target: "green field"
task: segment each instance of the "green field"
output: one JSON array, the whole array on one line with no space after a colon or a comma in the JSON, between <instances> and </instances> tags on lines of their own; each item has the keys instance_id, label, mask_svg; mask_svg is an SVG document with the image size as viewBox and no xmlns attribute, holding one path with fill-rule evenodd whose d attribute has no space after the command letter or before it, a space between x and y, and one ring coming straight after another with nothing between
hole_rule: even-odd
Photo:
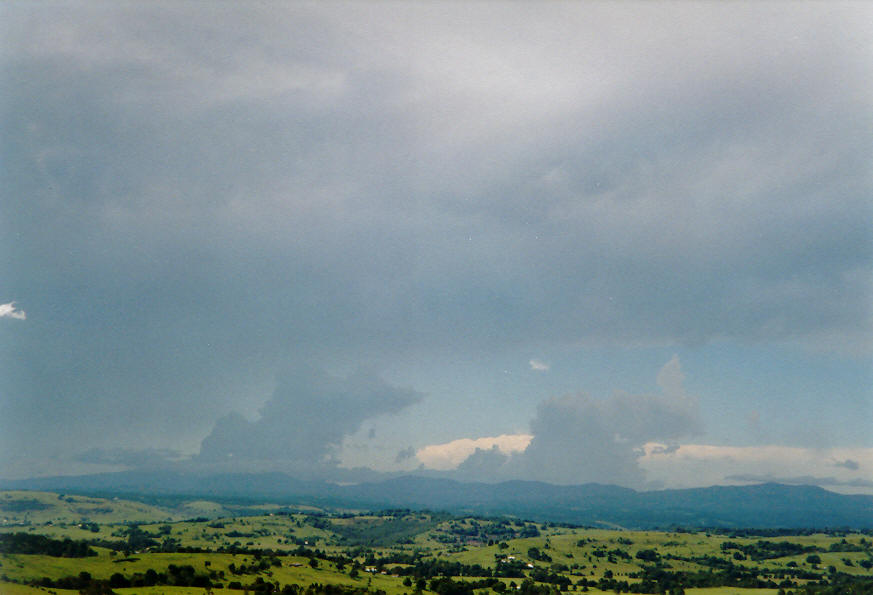
<instances>
[{"instance_id":1,"label":"green field","mask_svg":"<svg viewBox=\"0 0 873 595\"><path fill-rule=\"evenodd\" d=\"M271 505L236 507L226 503L195 501L156 505L117 499L35 492L0 492L0 593L102 593L135 594L228 592L330 594L383 593L387 595L409 595L419 592L454 595L518 592L522 595L552 595L563 592L622 592L719 594L836 593L873 593L873 537L859 532L796 534L687 530L668 532L611 530L571 527L506 518L462 518L433 512L389 511L375 514L282 507Z\"/></svg>"}]
</instances>

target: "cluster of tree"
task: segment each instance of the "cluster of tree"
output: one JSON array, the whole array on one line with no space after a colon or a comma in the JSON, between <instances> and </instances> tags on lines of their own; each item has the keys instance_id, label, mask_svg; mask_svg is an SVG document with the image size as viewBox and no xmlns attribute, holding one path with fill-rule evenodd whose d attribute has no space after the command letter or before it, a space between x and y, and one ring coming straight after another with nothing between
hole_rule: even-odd
<instances>
[{"instance_id":1,"label":"cluster of tree","mask_svg":"<svg viewBox=\"0 0 873 595\"><path fill-rule=\"evenodd\" d=\"M434 527L438 523L425 515L399 514L395 516L385 516L372 519L366 519L357 518L354 523L338 524L332 527L333 531L339 535L341 544L356 546L386 546L398 543L411 543L415 536Z\"/></svg>"},{"instance_id":2,"label":"cluster of tree","mask_svg":"<svg viewBox=\"0 0 873 595\"><path fill-rule=\"evenodd\" d=\"M333 528L331 521L323 514L309 514L304 517L304 522L314 528L327 531L331 531Z\"/></svg>"},{"instance_id":3,"label":"cluster of tree","mask_svg":"<svg viewBox=\"0 0 873 595\"><path fill-rule=\"evenodd\" d=\"M727 586L741 588L778 588L777 583L760 579L755 571L747 571L740 567L735 567L729 570L717 572L671 572L656 566L644 567L640 572L630 574L628 578L636 578L641 580L632 583L614 578L608 570L601 579L595 582L582 579L578 584L584 586L596 586L599 590L608 591L634 593L684 593L685 588L709 588Z\"/></svg>"},{"instance_id":4,"label":"cluster of tree","mask_svg":"<svg viewBox=\"0 0 873 595\"><path fill-rule=\"evenodd\" d=\"M35 586L50 588L78 590L90 594L110 593L114 589L136 587L169 586L196 587L207 589L211 589L214 585L213 581L218 578L216 573L207 574L197 573L193 567L189 565L178 566L170 564L166 572L158 572L153 569L149 569L143 573L135 573L131 576L127 577L120 573L114 573L108 581L95 579L87 572L82 572L77 576L63 577L55 580L45 577L34 583Z\"/></svg>"},{"instance_id":5,"label":"cluster of tree","mask_svg":"<svg viewBox=\"0 0 873 595\"><path fill-rule=\"evenodd\" d=\"M626 560L630 560L631 558L630 554L624 550L617 548L608 551L605 546L598 546L591 552L595 557L602 558L606 557L609 563L616 563L619 558ZM645 552L646 550L641 550Z\"/></svg>"},{"instance_id":6,"label":"cluster of tree","mask_svg":"<svg viewBox=\"0 0 873 595\"><path fill-rule=\"evenodd\" d=\"M540 531L535 523L524 521L493 520L489 521L471 520L467 521L452 521L447 528L438 530L431 534L431 538L443 544L460 543L475 540L491 545L502 540L535 537L540 536Z\"/></svg>"},{"instance_id":7,"label":"cluster of tree","mask_svg":"<svg viewBox=\"0 0 873 595\"><path fill-rule=\"evenodd\" d=\"M0 553L9 554L35 554L69 558L80 558L98 555L95 551L90 548L88 542L66 538L62 540L53 539L46 536L18 532L10 534L0 534Z\"/></svg>"},{"instance_id":8,"label":"cluster of tree","mask_svg":"<svg viewBox=\"0 0 873 595\"><path fill-rule=\"evenodd\" d=\"M822 581L818 583L805 585L801 588L794 592L798 595L869 595L873 594L873 580L868 577L861 577L840 573L836 573L831 576L830 581Z\"/></svg>"},{"instance_id":9,"label":"cluster of tree","mask_svg":"<svg viewBox=\"0 0 873 595\"><path fill-rule=\"evenodd\" d=\"M520 595L559 595L559 590L554 586L537 584L531 579L529 578L522 581L522 582L518 587L517 593ZM514 586L511 583L510 587Z\"/></svg>"},{"instance_id":10,"label":"cluster of tree","mask_svg":"<svg viewBox=\"0 0 873 595\"><path fill-rule=\"evenodd\" d=\"M738 528L711 527L701 529L708 535L724 535L732 539L742 538L765 537L806 536L821 534L842 537L853 534L868 535L873 535L873 528L864 529L834 528ZM674 532L683 533L695 533L695 530L674 529Z\"/></svg>"},{"instance_id":11,"label":"cluster of tree","mask_svg":"<svg viewBox=\"0 0 873 595\"><path fill-rule=\"evenodd\" d=\"M657 562L660 558L660 554L656 550L652 549L642 549L637 552L635 556L636 558L645 562Z\"/></svg>"},{"instance_id":12,"label":"cluster of tree","mask_svg":"<svg viewBox=\"0 0 873 595\"><path fill-rule=\"evenodd\" d=\"M506 586L499 579L489 578L477 581L456 581L448 577L441 577L430 580L429 590L441 595L473 595L475 590L482 589L493 589L500 593L505 592Z\"/></svg>"},{"instance_id":13,"label":"cluster of tree","mask_svg":"<svg viewBox=\"0 0 873 595\"><path fill-rule=\"evenodd\" d=\"M109 581L94 579L90 573L82 571L78 576L69 576L54 580L47 577L33 583L34 586L42 587L52 589L62 589L77 590L80 594L87 595L117 595L109 585Z\"/></svg>"},{"instance_id":14,"label":"cluster of tree","mask_svg":"<svg viewBox=\"0 0 873 595\"><path fill-rule=\"evenodd\" d=\"M50 505L44 503L36 499L30 498L32 499L5 499L0 500L0 511L13 513L28 512L42 511L50 508Z\"/></svg>"},{"instance_id":15,"label":"cluster of tree","mask_svg":"<svg viewBox=\"0 0 873 595\"><path fill-rule=\"evenodd\" d=\"M447 577L439 577L430 581L428 588L439 595L473 595L477 590L490 589L500 594L504 593L508 590L523 595L559 595L558 587L548 585L538 584L532 579L528 578L522 581L519 586L512 582L508 586L496 578L487 578L476 581L457 581Z\"/></svg>"},{"instance_id":16,"label":"cluster of tree","mask_svg":"<svg viewBox=\"0 0 873 595\"><path fill-rule=\"evenodd\" d=\"M372 550L360 551L362 550L351 550L346 553L350 559L364 557L363 565L376 567L380 569L386 564L393 564L414 565L423 558L424 553L420 551L416 552L391 551L377 558Z\"/></svg>"},{"instance_id":17,"label":"cluster of tree","mask_svg":"<svg viewBox=\"0 0 873 595\"><path fill-rule=\"evenodd\" d=\"M820 552L822 549L812 545L806 546L800 544L784 541L776 542L760 540L753 544L740 544L730 541L723 542L720 547L723 552L730 550L736 550L756 561L797 555L814 552Z\"/></svg>"},{"instance_id":18,"label":"cluster of tree","mask_svg":"<svg viewBox=\"0 0 873 595\"><path fill-rule=\"evenodd\" d=\"M420 559L410 566L396 568L394 572L402 576L410 576L418 578L449 577L465 576L478 577L492 577L492 570L478 564L468 565L453 561L434 559ZM498 568L505 566L501 563Z\"/></svg>"},{"instance_id":19,"label":"cluster of tree","mask_svg":"<svg viewBox=\"0 0 873 595\"><path fill-rule=\"evenodd\" d=\"M386 595L385 591L377 590L371 591L365 588L353 587L341 585L313 583L304 587L294 584L288 584L281 587L278 582L272 583L258 576L254 583L245 585L238 582L232 582L226 587L231 590L243 590L260 594L295 595Z\"/></svg>"},{"instance_id":20,"label":"cluster of tree","mask_svg":"<svg viewBox=\"0 0 873 595\"><path fill-rule=\"evenodd\" d=\"M521 578L525 577L525 572L527 568L526 564L519 560L501 559L493 571L493 576L497 577L512 578Z\"/></svg>"},{"instance_id":21,"label":"cluster of tree","mask_svg":"<svg viewBox=\"0 0 873 595\"><path fill-rule=\"evenodd\" d=\"M162 585L188 587L197 587L211 590L213 586L213 580L218 578L216 573L207 574L197 573L191 565L183 565L179 566L170 564L166 573L160 573L150 569L143 573L134 574L130 579L119 573L115 573L110 577L109 582L111 588L121 588Z\"/></svg>"},{"instance_id":22,"label":"cluster of tree","mask_svg":"<svg viewBox=\"0 0 873 595\"><path fill-rule=\"evenodd\" d=\"M529 578L537 582L552 584L557 585L561 590L565 590L571 585L571 580L565 576L539 567L536 567L530 571Z\"/></svg>"},{"instance_id":23,"label":"cluster of tree","mask_svg":"<svg viewBox=\"0 0 873 595\"><path fill-rule=\"evenodd\" d=\"M689 588L704 588L727 587L755 589L780 589L784 594L786 589L798 589L796 593L823 595L850 594L873 594L873 579L840 573L833 570L827 575L816 575L810 578L814 581L802 586L778 573L773 573L772 578L761 577L759 570L735 566L715 572L696 572L670 571L654 566L643 568L640 572L630 574L629 578L639 579L639 582L630 583L615 579L609 571L597 582L582 579L576 584L583 587L594 586L605 591L636 593L682 593ZM784 578L778 584L774 578Z\"/></svg>"},{"instance_id":24,"label":"cluster of tree","mask_svg":"<svg viewBox=\"0 0 873 595\"><path fill-rule=\"evenodd\" d=\"M131 524L120 534L126 538L122 540L88 540L88 543L94 546L107 548L117 552L121 551L130 556L131 552L149 551L167 553L179 552L188 553L210 553L210 549L206 548L182 546L180 540L168 536L171 531L170 525L165 525L159 528L157 533L151 533L144 531L136 524Z\"/></svg>"},{"instance_id":25,"label":"cluster of tree","mask_svg":"<svg viewBox=\"0 0 873 595\"><path fill-rule=\"evenodd\" d=\"M856 552L869 551L871 548L871 544L866 538L861 538L857 544L853 543L849 543L845 538L838 542L831 543L827 550L830 552Z\"/></svg>"},{"instance_id":26,"label":"cluster of tree","mask_svg":"<svg viewBox=\"0 0 873 595\"><path fill-rule=\"evenodd\" d=\"M268 570L272 567L281 567L281 561L278 557L272 556L270 557L264 557L256 558L254 562L250 565L242 564L238 566L233 563L229 565L228 569L233 575L248 574L256 574L262 571Z\"/></svg>"},{"instance_id":27,"label":"cluster of tree","mask_svg":"<svg viewBox=\"0 0 873 595\"><path fill-rule=\"evenodd\" d=\"M552 558L544 552L542 552L536 547L529 548L527 553L529 558L533 560L545 562L552 562Z\"/></svg>"}]
</instances>

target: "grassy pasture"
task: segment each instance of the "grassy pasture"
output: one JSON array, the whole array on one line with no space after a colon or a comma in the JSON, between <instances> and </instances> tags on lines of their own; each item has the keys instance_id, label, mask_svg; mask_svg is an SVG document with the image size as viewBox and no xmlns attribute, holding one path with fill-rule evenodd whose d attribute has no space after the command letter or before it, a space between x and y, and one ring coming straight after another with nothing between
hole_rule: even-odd
<instances>
[{"instance_id":1,"label":"grassy pasture","mask_svg":"<svg viewBox=\"0 0 873 595\"><path fill-rule=\"evenodd\" d=\"M858 533L777 536L735 536L698 531L690 532L632 531L565 527L519 520L458 518L443 514L398 511L382 514L327 514L315 508L290 512L275 505L245 506L249 516L214 516L234 510L232 506L205 501L182 502L171 508L121 500L35 492L0 492L1 533L25 533L59 539L88 540L98 555L79 559L20 553L0 553L0 595L48 591L25 585L47 577L53 581L87 572L93 579L107 581L116 574L129 578L151 571L170 576L173 567L190 567L225 588L234 582L250 586L257 580L281 585L329 584L383 591L388 595L412 595L416 581L399 575L417 568L409 565L437 563L496 571L503 563L512 563L523 576L500 578L501 592L531 576L555 593L559 584L562 590L600 592L595 583L607 579L640 585L642 570L656 568L672 573L718 572L726 566L775 585L791 576L795 587L837 574L868 579L873 591L873 538ZM205 593L205 588L160 585L112 589L118 594ZM777 589L687 588L685 593L731 595L777 593ZM132 522L149 546L129 546ZM344 557L343 569L326 557ZM478 576L454 576L454 580L476 581ZM477 595L495 595L490 588L477 590ZM172 551L192 547L200 553ZM50 588L57 593L76 592Z\"/></svg>"},{"instance_id":2,"label":"grassy pasture","mask_svg":"<svg viewBox=\"0 0 873 595\"><path fill-rule=\"evenodd\" d=\"M180 520L185 517L177 511L132 501L31 491L2 491L0 495L0 527L28 523L34 524L95 522L99 524L108 524L130 522L147 522Z\"/></svg>"}]
</instances>

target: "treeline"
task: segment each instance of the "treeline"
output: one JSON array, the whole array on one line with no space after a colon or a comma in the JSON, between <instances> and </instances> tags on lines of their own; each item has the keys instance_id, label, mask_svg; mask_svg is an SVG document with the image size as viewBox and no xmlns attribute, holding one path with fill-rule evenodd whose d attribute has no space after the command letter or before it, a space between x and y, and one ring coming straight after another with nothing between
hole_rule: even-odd
<instances>
[{"instance_id":1,"label":"treeline","mask_svg":"<svg viewBox=\"0 0 873 595\"><path fill-rule=\"evenodd\" d=\"M62 589L77 590L84 595L117 595L116 589L122 589L135 587L173 586L202 588L208 590L223 588L222 584L213 582L214 578L197 572L189 565L180 566L170 565L165 573L150 569L143 573L136 573L129 577L116 572L108 580L94 579L89 572L82 572L77 576L70 576L54 580L47 578L29 583L34 586L52 589ZM302 587L296 584L287 584L283 586L276 582L265 581L262 577L258 577L251 583L232 581L226 585L226 589L266 594L289 595L387 595L383 590L369 590L363 587L354 587L341 585L313 583Z\"/></svg>"},{"instance_id":2,"label":"treeline","mask_svg":"<svg viewBox=\"0 0 873 595\"><path fill-rule=\"evenodd\" d=\"M396 575L428 579L436 577L457 577L461 576L480 577L492 577L492 570L478 564L468 565L459 562L436 559L420 559L408 566L395 568L391 570ZM376 565L377 569L381 567L378 560Z\"/></svg>"},{"instance_id":3,"label":"treeline","mask_svg":"<svg viewBox=\"0 0 873 595\"><path fill-rule=\"evenodd\" d=\"M720 547L722 551L736 550L756 561L799 555L807 553L818 552L824 551L820 548L812 545L806 546L799 544L785 541L775 542L761 540L753 544L738 544L731 541L723 542Z\"/></svg>"},{"instance_id":4,"label":"treeline","mask_svg":"<svg viewBox=\"0 0 873 595\"><path fill-rule=\"evenodd\" d=\"M111 593L113 589L135 587L171 586L194 587L209 589L218 586L212 582L217 577L199 573L190 565L179 566L170 564L166 572L158 572L153 569L127 577L120 573L115 573L107 580L94 579L89 572L82 572L77 576L70 576L54 579L46 577L31 584L39 587L78 590L87 594L98 593Z\"/></svg>"},{"instance_id":5,"label":"treeline","mask_svg":"<svg viewBox=\"0 0 873 595\"><path fill-rule=\"evenodd\" d=\"M86 541L75 541L68 538L61 540L52 539L46 536L19 532L10 534L0 534L0 553L9 554L30 554L69 558L83 558L97 555L96 551L90 548Z\"/></svg>"},{"instance_id":6,"label":"treeline","mask_svg":"<svg viewBox=\"0 0 873 595\"><path fill-rule=\"evenodd\" d=\"M690 588L705 588L728 587L751 589L779 589L780 594L792 592L798 595L844 595L873 594L873 578L834 572L829 578L821 575L817 577L818 581L801 585L787 578L777 583L773 579L761 578L758 569L748 569L738 566L732 566L724 570L712 572L672 572L656 567L647 567L637 573L633 573L628 576L640 581L631 583L613 578L609 572L597 581L582 579L576 585L584 587L595 587L603 591L649 594L658 594L662 593L679 594Z\"/></svg>"},{"instance_id":7,"label":"treeline","mask_svg":"<svg viewBox=\"0 0 873 595\"><path fill-rule=\"evenodd\" d=\"M42 511L50 508L50 505L44 503L36 499L22 499L12 500L4 498L5 499L0 500L0 511L13 513Z\"/></svg>"},{"instance_id":8,"label":"treeline","mask_svg":"<svg viewBox=\"0 0 873 595\"><path fill-rule=\"evenodd\" d=\"M557 587L537 584L530 578L523 580L519 586L512 582L508 587L502 582L495 578L488 578L477 581L456 581L446 576L429 581L429 590L441 595L474 595L476 590L489 588L498 593L503 593L509 589L520 595L558 595L560 591Z\"/></svg>"},{"instance_id":9,"label":"treeline","mask_svg":"<svg viewBox=\"0 0 873 595\"><path fill-rule=\"evenodd\" d=\"M690 533L703 532L714 535L725 535L731 539L742 538L765 537L808 536L818 534L823 534L833 536L842 536L855 534L866 535L873 535L873 528L859 529L851 529L846 527L834 528L746 528L705 527L698 529L666 529L679 533Z\"/></svg>"}]
</instances>

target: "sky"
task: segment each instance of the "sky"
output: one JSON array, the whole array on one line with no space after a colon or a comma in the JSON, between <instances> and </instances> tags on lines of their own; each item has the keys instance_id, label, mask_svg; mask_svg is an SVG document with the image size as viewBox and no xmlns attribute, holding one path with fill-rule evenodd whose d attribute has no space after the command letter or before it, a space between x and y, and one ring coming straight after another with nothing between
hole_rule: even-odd
<instances>
[{"instance_id":1,"label":"sky","mask_svg":"<svg viewBox=\"0 0 873 595\"><path fill-rule=\"evenodd\" d=\"M0 4L0 477L12 478L166 467L199 471L268 469L343 482L412 472L481 481L523 478L565 484L596 482L651 489L776 481L812 484L847 493L873 493L873 173L873 9L868 3L333 2L11 3Z\"/></svg>"}]
</instances>

